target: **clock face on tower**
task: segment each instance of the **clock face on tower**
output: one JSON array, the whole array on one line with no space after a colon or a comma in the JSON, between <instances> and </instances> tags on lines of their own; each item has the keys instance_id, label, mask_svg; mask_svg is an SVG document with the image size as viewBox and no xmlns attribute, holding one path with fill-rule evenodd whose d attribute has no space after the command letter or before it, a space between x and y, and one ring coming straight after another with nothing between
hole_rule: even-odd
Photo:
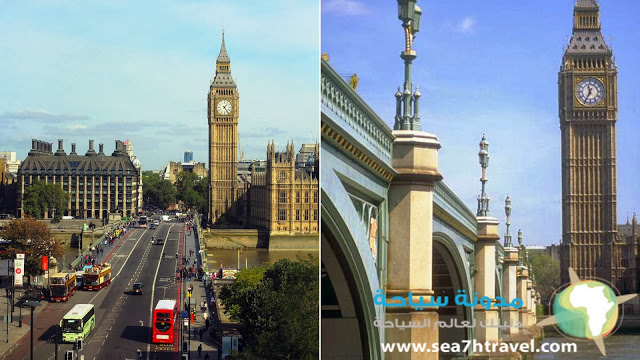
<instances>
[{"instance_id":1,"label":"clock face on tower","mask_svg":"<svg viewBox=\"0 0 640 360\"><path fill-rule=\"evenodd\" d=\"M232 105L230 101L226 100L220 100L217 104L216 108L218 113L221 115L227 115L231 113L232 109Z\"/></svg>"},{"instance_id":2,"label":"clock face on tower","mask_svg":"<svg viewBox=\"0 0 640 360\"><path fill-rule=\"evenodd\" d=\"M591 106L600 104L604 98L605 94L605 89L603 83L599 80L595 78L585 78L578 83L576 87L576 95L579 101L584 105Z\"/></svg>"}]
</instances>

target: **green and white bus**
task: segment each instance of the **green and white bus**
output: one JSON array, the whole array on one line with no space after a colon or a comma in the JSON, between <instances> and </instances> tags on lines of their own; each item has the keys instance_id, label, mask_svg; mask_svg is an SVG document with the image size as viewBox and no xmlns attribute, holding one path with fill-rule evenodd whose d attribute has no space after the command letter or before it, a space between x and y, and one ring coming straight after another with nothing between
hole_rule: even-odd
<instances>
[{"instance_id":1,"label":"green and white bus","mask_svg":"<svg viewBox=\"0 0 640 360\"><path fill-rule=\"evenodd\" d=\"M94 327L96 322L94 305L90 304L77 304L66 314L60 322L60 326L62 330L62 341L74 343L79 339L85 339Z\"/></svg>"}]
</instances>

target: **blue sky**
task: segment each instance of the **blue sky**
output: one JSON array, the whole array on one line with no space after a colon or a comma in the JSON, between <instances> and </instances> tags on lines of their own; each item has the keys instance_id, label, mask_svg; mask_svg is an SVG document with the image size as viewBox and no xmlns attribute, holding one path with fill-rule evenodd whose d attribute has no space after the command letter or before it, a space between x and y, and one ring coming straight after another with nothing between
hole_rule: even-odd
<instances>
[{"instance_id":1,"label":"blue sky","mask_svg":"<svg viewBox=\"0 0 640 360\"><path fill-rule=\"evenodd\" d=\"M276 148L285 148L287 140L294 140L297 149L303 143L315 142L318 136L319 52L319 4L317 0L231 1L19 1L0 1L0 125L0 151L15 151L20 159L26 158L33 138L57 143L58 138L64 139L65 150L70 153L72 141L77 143L77 153L87 152L89 138L105 145L105 153L113 152L116 139L131 139L144 170L160 169L170 161L182 161L184 150L193 149L195 161L208 162L207 96L221 42L221 30L224 25L226 45L232 64L232 72L240 93L240 141L246 158L266 158L267 140L275 139Z\"/></svg>"},{"instance_id":2,"label":"blue sky","mask_svg":"<svg viewBox=\"0 0 640 360\"><path fill-rule=\"evenodd\" d=\"M423 11L421 27L413 45L419 57L414 61L414 85L418 85L422 94L420 107L423 130L438 135L441 143L440 164L445 183L475 212L480 186L480 168L478 162L478 144L484 132L489 142L490 162L487 187L491 202L491 214L504 223L504 199L508 193L512 198L512 234L522 227L525 244L543 245L558 242L561 237L560 133L558 116L557 77L563 53L572 31L574 0L504 1L487 1L467 0L451 1L417 0ZM391 127L395 110L394 92L403 80L403 63L399 56L404 44L402 28L397 16L397 2L390 0L323 0L322 5L322 52L329 53L331 65L344 77L357 72L359 80L358 92ZM624 223L628 215L640 209L640 149L638 145L640 102L640 49L638 45L640 1L600 1L602 31L614 52L619 71L619 113L617 125L618 183L618 223Z\"/></svg>"}]
</instances>

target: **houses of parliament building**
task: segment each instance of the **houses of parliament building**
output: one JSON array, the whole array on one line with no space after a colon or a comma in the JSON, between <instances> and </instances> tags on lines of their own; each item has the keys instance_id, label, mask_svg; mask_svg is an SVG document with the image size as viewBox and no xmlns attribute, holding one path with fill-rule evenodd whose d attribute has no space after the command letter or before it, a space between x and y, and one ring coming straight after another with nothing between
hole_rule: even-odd
<instances>
[{"instance_id":1,"label":"houses of parliament building","mask_svg":"<svg viewBox=\"0 0 640 360\"><path fill-rule=\"evenodd\" d=\"M267 145L267 156L266 167L252 165L249 174L238 172L238 142L239 94L237 86L231 75L231 63L227 52L223 32L221 49L216 62L216 74L211 83L208 98L209 150L209 176L208 223L214 227L245 227L266 229L272 234L317 233L319 229L319 181L318 170L319 145L315 145L314 153L303 162L296 161L293 142L287 144L285 151L276 151L273 141Z\"/></svg>"}]
</instances>

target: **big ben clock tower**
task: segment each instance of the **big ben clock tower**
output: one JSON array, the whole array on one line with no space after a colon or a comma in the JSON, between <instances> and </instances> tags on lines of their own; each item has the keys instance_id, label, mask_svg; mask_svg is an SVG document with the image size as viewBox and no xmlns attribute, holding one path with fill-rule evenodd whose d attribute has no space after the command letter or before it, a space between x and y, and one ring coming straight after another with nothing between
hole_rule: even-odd
<instances>
[{"instance_id":1,"label":"big ben clock tower","mask_svg":"<svg viewBox=\"0 0 640 360\"><path fill-rule=\"evenodd\" d=\"M574 10L573 34L564 54L558 80L559 90L559 115L561 134L562 178L562 221L561 274L564 283L569 283L567 267L572 267L580 279L599 277L616 284L621 274L617 273L616 259L620 259L615 245L617 229L616 206L616 135L615 126L617 118L617 67L614 63L612 50L607 45L601 33L599 6L596 0L577 0Z\"/></svg>"},{"instance_id":2,"label":"big ben clock tower","mask_svg":"<svg viewBox=\"0 0 640 360\"><path fill-rule=\"evenodd\" d=\"M230 60L226 50L223 30L221 48L216 63L216 74L211 83L208 98L209 150L209 224L215 224L223 216L232 219L235 215L234 210L238 195L237 165L238 161L237 155L238 137L238 105L239 96L237 87L231 75Z\"/></svg>"}]
</instances>

